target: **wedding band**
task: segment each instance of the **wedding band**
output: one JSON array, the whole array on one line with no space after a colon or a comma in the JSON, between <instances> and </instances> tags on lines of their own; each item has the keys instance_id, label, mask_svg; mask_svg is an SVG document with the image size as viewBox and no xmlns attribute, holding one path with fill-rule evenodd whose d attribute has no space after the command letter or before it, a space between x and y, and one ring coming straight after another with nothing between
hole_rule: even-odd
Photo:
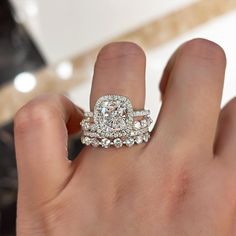
<instances>
[{"instance_id":1,"label":"wedding band","mask_svg":"<svg viewBox=\"0 0 236 236\"><path fill-rule=\"evenodd\" d=\"M101 147L105 148L114 147L119 148L123 146L131 147L135 144L140 144L144 142L148 142L150 137L150 133L149 128L152 122L149 110L135 110L134 112L131 102L127 97L118 95L106 95L99 98L96 103L94 107L94 111L85 112L84 117L80 124L81 124L82 130L81 142L86 145L90 145L94 147Z\"/></svg>"}]
</instances>

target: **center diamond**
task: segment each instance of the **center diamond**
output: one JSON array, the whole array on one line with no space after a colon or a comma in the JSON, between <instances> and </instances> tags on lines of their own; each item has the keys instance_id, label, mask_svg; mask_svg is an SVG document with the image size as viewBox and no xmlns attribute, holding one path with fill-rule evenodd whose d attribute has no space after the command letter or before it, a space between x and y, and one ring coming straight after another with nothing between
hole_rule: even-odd
<instances>
[{"instance_id":1,"label":"center diamond","mask_svg":"<svg viewBox=\"0 0 236 236\"><path fill-rule=\"evenodd\" d=\"M126 97L121 96L117 96L107 95L109 96L104 96L100 98L97 102L95 106L94 113L94 120L101 130L102 131L106 133L110 133L112 135L115 133L120 131L129 129L131 126L133 121L133 117L132 115L133 111L132 106L130 102Z\"/></svg>"},{"instance_id":2,"label":"center diamond","mask_svg":"<svg viewBox=\"0 0 236 236\"><path fill-rule=\"evenodd\" d=\"M127 113L127 107L126 107L118 100L114 101L104 101L101 106L100 111L101 112L100 121L106 126L116 130L120 130L126 127L126 119L128 118Z\"/></svg>"}]
</instances>

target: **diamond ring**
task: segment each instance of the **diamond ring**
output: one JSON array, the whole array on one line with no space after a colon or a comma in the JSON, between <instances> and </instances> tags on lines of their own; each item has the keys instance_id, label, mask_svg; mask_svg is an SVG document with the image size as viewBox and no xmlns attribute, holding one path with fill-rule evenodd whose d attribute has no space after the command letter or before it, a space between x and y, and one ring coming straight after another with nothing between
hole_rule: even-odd
<instances>
[{"instance_id":1,"label":"diamond ring","mask_svg":"<svg viewBox=\"0 0 236 236\"><path fill-rule=\"evenodd\" d=\"M150 136L149 127L152 122L149 110L142 110L134 111L132 105L130 101L127 97L118 95L107 95L99 98L96 103L93 112L85 112L84 117L80 124L81 124L82 130L81 142L86 145L91 145L94 147L99 147L108 148L113 146L117 148L124 146L130 147L136 144L140 144L144 142L148 142Z\"/></svg>"}]
</instances>

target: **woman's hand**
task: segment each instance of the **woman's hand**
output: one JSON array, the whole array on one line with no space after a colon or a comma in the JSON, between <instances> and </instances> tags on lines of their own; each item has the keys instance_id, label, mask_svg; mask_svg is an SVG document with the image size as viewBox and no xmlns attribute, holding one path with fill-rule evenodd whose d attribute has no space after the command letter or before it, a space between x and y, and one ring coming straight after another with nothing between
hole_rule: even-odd
<instances>
[{"instance_id":1,"label":"woman's hand","mask_svg":"<svg viewBox=\"0 0 236 236\"><path fill-rule=\"evenodd\" d=\"M71 162L67 160L67 135L80 131L79 124L82 118L82 112L65 97L57 95L49 95L36 98L21 109L15 117L15 138L19 183L17 229L18 236L43 236L47 235L66 236L186 236L227 236L236 235L236 99L232 100L224 109L220 110L221 99L226 61L224 51L217 45L204 39L196 39L183 44L171 58L164 72L160 87L162 94L163 104L149 142L129 148L109 149L85 147L75 160ZM104 47L99 53L96 64L90 99L91 110L99 97L108 94L117 94L129 97L135 109L144 108L145 92L145 54L137 45L130 43L113 43ZM153 97L154 102L158 103L157 97Z\"/></svg>"}]
</instances>

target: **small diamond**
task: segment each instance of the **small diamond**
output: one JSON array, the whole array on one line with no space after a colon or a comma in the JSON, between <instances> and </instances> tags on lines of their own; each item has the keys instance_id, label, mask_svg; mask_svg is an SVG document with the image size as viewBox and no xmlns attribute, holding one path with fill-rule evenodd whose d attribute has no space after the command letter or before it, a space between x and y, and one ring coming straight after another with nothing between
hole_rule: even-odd
<instances>
[{"instance_id":1,"label":"small diamond","mask_svg":"<svg viewBox=\"0 0 236 236\"><path fill-rule=\"evenodd\" d=\"M92 131L96 131L97 128L95 124L93 124L92 126L91 124L90 130Z\"/></svg>"},{"instance_id":2,"label":"small diamond","mask_svg":"<svg viewBox=\"0 0 236 236\"><path fill-rule=\"evenodd\" d=\"M115 147L118 148L122 147L123 143L121 139L120 138L116 138L113 142Z\"/></svg>"},{"instance_id":3,"label":"small diamond","mask_svg":"<svg viewBox=\"0 0 236 236\"><path fill-rule=\"evenodd\" d=\"M126 135L126 131L124 130L122 130L121 133L124 137Z\"/></svg>"},{"instance_id":4,"label":"small diamond","mask_svg":"<svg viewBox=\"0 0 236 236\"><path fill-rule=\"evenodd\" d=\"M154 121L150 118L152 117L147 117L147 125L150 126L150 124Z\"/></svg>"},{"instance_id":5,"label":"small diamond","mask_svg":"<svg viewBox=\"0 0 236 236\"><path fill-rule=\"evenodd\" d=\"M104 137L101 141L101 143L102 147L107 148L110 146L111 142L109 139L105 138Z\"/></svg>"},{"instance_id":6,"label":"small diamond","mask_svg":"<svg viewBox=\"0 0 236 236\"><path fill-rule=\"evenodd\" d=\"M93 113L91 112L85 112L84 115L86 117L93 117Z\"/></svg>"},{"instance_id":7,"label":"small diamond","mask_svg":"<svg viewBox=\"0 0 236 236\"><path fill-rule=\"evenodd\" d=\"M150 138L150 134L149 133L145 133L143 136L143 140L144 142L148 142L149 138Z\"/></svg>"},{"instance_id":8,"label":"small diamond","mask_svg":"<svg viewBox=\"0 0 236 236\"><path fill-rule=\"evenodd\" d=\"M81 143L84 144L85 144L85 139L84 141L85 137L86 136L82 136L81 139Z\"/></svg>"},{"instance_id":9,"label":"small diamond","mask_svg":"<svg viewBox=\"0 0 236 236\"><path fill-rule=\"evenodd\" d=\"M130 133L131 136L134 136L135 135L135 131L132 130Z\"/></svg>"},{"instance_id":10,"label":"small diamond","mask_svg":"<svg viewBox=\"0 0 236 236\"><path fill-rule=\"evenodd\" d=\"M91 141L91 145L94 147L98 147L99 145L99 141L95 138L94 137Z\"/></svg>"},{"instance_id":11,"label":"small diamond","mask_svg":"<svg viewBox=\"0 0 236 236\"><path fill-rule=\"evenodd\" d=\"M90 128L90 124L86 122L86 124L85 122L82 126L84 130L89 130Z\"/></svg>"},{"instance_id":12,"label":"small diamond","mask_svg":"<svg viewBox=\"0 0 236 236\"><path fill-rule=\"evenodd\" d=\"M143 128L147 126L147 120L145 119L143 120L141 120L141 125Z\"/></svg>"},{"instance_id":13,"label":"small diamond","mask_svg":"<svg viewBox=\"0 0 236 236\"><path fill-rule=\"evenodd\" d=\"M130 137L131 138L127 138L125 142L126 144L126 146L130 147L134 145L134 139Z\"/></svg>"},{"instance_id":14,"label":"small diamond","mask_svg":"<svg viewBox=\"0 0 236 236\"><path fill-rule=\"evenodd\" d=\"M141 125L139 121L134 121L134 125L135 129L140 129L141 127Z\"/></svg>"},{"instance_id":15,"label":"small diamond","mask_svg":"<svg viewBox=\"0 0 236 236\"><path fill-rule=\"evenodd\" d=\"M82 143L86 145L90 145L91 141L92 140L88 137L84 137Z\"/></svg>"},{"instance_id":16,"label":"small diamond","mask_svg":"<svg viewBox=\"0 0 236 236\"><path fill-rule=\"evenodd\" d=\"M136 136L135 141L137 144L141 144L143 141L143 137L141 136Z\"/></svg>"}]
</instances>

